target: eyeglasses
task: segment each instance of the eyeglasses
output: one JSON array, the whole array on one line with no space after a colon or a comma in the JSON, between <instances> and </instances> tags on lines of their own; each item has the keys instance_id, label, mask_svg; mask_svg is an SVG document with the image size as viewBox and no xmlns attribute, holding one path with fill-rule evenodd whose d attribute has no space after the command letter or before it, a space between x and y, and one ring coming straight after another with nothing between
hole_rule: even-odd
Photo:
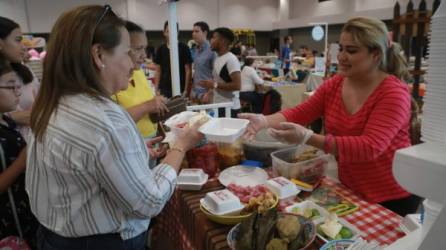
<instances>
[{"instance_id":1,"label":"eyeglasses","mask_svg":"<svg viewBox=\"0 0 446 250\"><path fill-rule=\"evenodd\" d=\"M94 27L93 31L93 35L92 40L94 39L94 35L95 33L97 28L104 18L109 11L112 11L112 9L110 5L106 4L105 6L104 4L104 10L103 12L97 21Z\"/></svg>"},{"instance_id":2,"label":"eyeglasses","mask_svg":"<svg viewBox=\"0 0 446 250\"><path fill-rule=\"evenodd\" d=\"M21 94L22 90L22 86L20 85L17 85L13 86L0 86L0 89L7 89L13 91L18 94Z\"/></svg>"},{"instance_id":3,"label":"eyeglasses","mask_svg":"<svg viewBox=\"0 0 446 250\"><path fill-rule=\"evenodd\" d=\"M102 14L98 20L95 26L95 28L99 25L104 18L108 11L112 11L110 10L112 9L110 5L106 4L105 6L104 4L104 10Z\"/></svg>"}]
</instances>

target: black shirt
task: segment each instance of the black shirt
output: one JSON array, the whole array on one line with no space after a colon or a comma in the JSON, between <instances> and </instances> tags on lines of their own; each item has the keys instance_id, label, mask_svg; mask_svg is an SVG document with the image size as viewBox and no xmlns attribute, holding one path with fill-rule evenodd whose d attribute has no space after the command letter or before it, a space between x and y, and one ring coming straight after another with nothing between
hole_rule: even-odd
<instances>
[{"instance_id":1,"label":"black shirt","mask_svg":"<svg viewBox=\"0 0 446 250\"><path fill-rule=\"evenodd\" d=\"M28 197L25 190L25 173L22 173L10 187L12 191L20 222L22 231L23 231L25 240L33 247L35 244L35 235L38 224L30 209ZM0 123L0 142L5 154L6 167L13 163L22 149L27 145L21 134L16 129L16 124L12 119L4 115L3 114L3 119L7 124ZM9 201L8 192L0 193L0 240L11 235L18 236L10 203ZM0 173L3 172L3 167L0 162Z\"/></svg>"},{"instance_id":2,"label":"black shirt","mask_svg":"<svg viewBox=\"0 0 446 250\"><path fill-rule=\"evenodd\" d=\"M171 73L170 62L170 50L166 44L162 44L157 50L155 57L154 62L159 65L161 69L161 73L159 85L159 89L161 94L169 98L172 97ZM189 48L186 44L179 42L178 45L179 62L180 80L180 85L181 93L185 92L184 91L185 85L185 64L192 64L192 57Z\"/></svg>"}]
</instances>

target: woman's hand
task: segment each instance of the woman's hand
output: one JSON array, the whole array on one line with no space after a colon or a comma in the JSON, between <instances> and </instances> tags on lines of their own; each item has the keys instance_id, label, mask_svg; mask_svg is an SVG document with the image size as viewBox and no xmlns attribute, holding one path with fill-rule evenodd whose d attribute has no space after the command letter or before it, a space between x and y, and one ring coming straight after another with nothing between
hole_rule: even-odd
<instances>
[{"instance_id":1,"label":"woman's hand","mask_svg":"<svg viewBox=\"0 0 446 250\"><path fill-rule=\"evenodd\" d=\"M287 122L281 122L280 124L280 128L278 129L269 129L269 134L276 139L282 142L290 144L305 144L308 140L313 134L313 131L302 126L298 124Z\"/></svg>"},{"instance_id":2,"label":"woman's hand","mask_svg":"<svg viewBox=\"0 0 446 250\"><path fill-rule=\"evenodd\" d=\"M157 114L162 115L167 112L169 112L169 110L166 105L168 99L161 95L157 95L151 100L147 102L149 109L148 113L153 113Z\"/></svg>"},{"instance_id":3,"label":"woman's hand","mask_svg":"<svg viewBox=\"0 0 446 250\"><path fill-rule=\"evenodd\" d=\"M265 116L262 114L261 114L242 113L237 116L240 117L238 118L250 120L248 126L244 135L244 138L248 140L252 140L259 131L263 129L268 128L269 126L268 122Z\"/></svg>"},{"instance_id":4,"label":"woman's hand","mask_svg":"<svg viewBox=\"0 0 446 250\"><path fill-rule=\"evenodd\" d=\"M156 159L161 157L165 155L167 151L167 149L163 146L161 146L157 148L154 147L154 145L162 141L163 139L162 135L157 137L155 137L146 142L146 143L149 153L151 159Z\"/></svg>"},{"instance_id":5,"label":"woman's hand","mask_svg":"<svg viewBox=\"0 0 446 250\"><path fill-rule=\"evenodd\" d=\"M204 137L202 133L198 131L199 128L204 122L197 121L192 127L181 129L180 133L177 136L177 138L174 144L176 148L177 147L185 152L195 147L203 138Z\"/></svg>"}]
</instances>

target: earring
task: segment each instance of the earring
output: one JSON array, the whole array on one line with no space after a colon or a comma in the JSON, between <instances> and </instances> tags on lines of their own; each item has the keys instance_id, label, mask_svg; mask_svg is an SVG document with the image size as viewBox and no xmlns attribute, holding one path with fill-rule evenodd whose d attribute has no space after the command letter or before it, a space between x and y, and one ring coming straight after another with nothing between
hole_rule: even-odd
<instances>
[{"instance_id":1,"label":"earring","mask_svg":"<svg viewBox=\"0 0 446 250\"><path fill-rule=\"evenodd\" d=\"M105 68L105 65L103 64L102 63L101 68Z\"/></svg>"}]
</instances>

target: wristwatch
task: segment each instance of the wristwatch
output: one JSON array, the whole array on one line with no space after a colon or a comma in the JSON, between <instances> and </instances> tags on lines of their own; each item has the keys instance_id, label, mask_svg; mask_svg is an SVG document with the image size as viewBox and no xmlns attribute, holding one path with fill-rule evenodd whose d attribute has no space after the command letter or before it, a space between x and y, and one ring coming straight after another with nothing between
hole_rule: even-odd
<instances>
[{"instance_id":1,"label":"wristwatch","mask_svg":"<svg viewBox=\"0 0 446 250\"><path fill-rule=\"evenodd\" d=\"M218 85L218 83L216 82L214 82L214 89L217 89Z\"/></svg>"}]
</instances>

